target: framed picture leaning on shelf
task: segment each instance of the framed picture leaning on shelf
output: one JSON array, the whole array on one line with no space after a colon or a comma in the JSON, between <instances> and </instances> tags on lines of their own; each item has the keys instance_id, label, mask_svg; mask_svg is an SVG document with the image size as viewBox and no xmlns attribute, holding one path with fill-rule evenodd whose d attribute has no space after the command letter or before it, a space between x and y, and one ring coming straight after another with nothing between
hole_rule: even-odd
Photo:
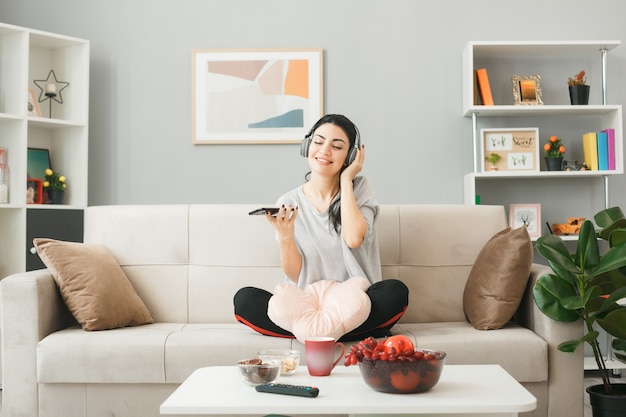
<instances>
[{"instance_id":1,"label":"framed picture leaning on shelf","mask_svg":"<svg viewBox=\"0 0 626 417\"><path fill-rule=\"evenodd\" d=\"M41 117L41 112L38 100L35 92L33 88L29 88L28 101L28 116L39 117Z\"/></svg>"},{"instance_id":2,"label":"framed picture leaning on shelf","mask_svg":"<svg viewBox=\"0 0 626 417\"><path fill-rule=\"evenodd\" d=\"M27 153L27 177L33 179L39 179L43 180L45 177L45 170L52 167L51 166L49 149L39 148L28 148Z\"/></svg>"},{"instance_id":3,"label":"framed picture leaning on shelf","mask_svg":"<svg viewBox=\"0 0 626 417\"><path fill-rule=\"evenodd\" d=\"M37 178L27 178L27 197L26 204L43 204L43 183L41 179Z\"/></svg>"},{"instance_id":4,"label":"framed picture leaning on shelf","mask_svg":"<svg viewBox=\"0 0 626 417\"><path fill-rule=\"evenodd\" d=\"M538 75L526 76L512 75L514 105L542 105L542 91L540 85L540 76Z\"/></svg>"},{"instance_id":5,"label":"framed picture leaning on shelf","mask_svg":"<svg viewBox=\"0 0 626 417\"><path fill-rule=\"evenodd\" d=\"M509 209L509 226L514 229L525 226L528 232L531 237L541 237L541 209L540 204L510 204Z\"/></svg>"},{"instance_id":6,"label":"framed picture leaning on shelf","mask_svg":"<svg viewBox=\"0 0 626 417\"><path fill-rule=\"evenodd\" d=\"M539 162L539 133L537 127L527 128L481 129L481 162L482 172L519 171L539 171L540 167ZM492 157L495 153L499 158ZM493 165L493 159L497 161ZM496 170L492 169L495 164Z\"/></svg>"}]
</instances>

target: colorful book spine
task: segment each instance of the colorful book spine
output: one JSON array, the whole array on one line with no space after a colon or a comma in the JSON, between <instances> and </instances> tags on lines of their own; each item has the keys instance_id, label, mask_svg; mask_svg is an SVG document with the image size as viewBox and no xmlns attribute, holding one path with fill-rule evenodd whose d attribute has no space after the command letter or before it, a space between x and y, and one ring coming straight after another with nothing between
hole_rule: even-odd
<instances>
[{"instance_id":1,"label":"colorful book spine","mask_svg":"<svg viewBox=\"0 0 626 417\"><path fill-rule=\"evenodd\" d=\"M607 152L608 166L608 170L616 170L615 147L615 131L613 128L609 128L602 131L607 133Z\"/></svg>"},{"instance_id":2,"label":"colorful book spine","mask_svg":"<svg viewBox=\"0 0 626 417\"><path fill-rule=\"evenodd\" d=\"M598 170L598 163L597 140L597 136L596 132L589 132L582 135L583 149L583 158L585 164L589 170Z\"/></svg>"},{"instance_id":3,"label":"colorful book spine","mask_svg":"<svg viewBox=\"0 0 626 417\"><path fill-rule=\"evenodd\" d=\"M608 137L606 131L597 132L597 144L598 170L608 170Z\"/></svg>"},{"instance_id":4,"label":"colorful book spine","mask_svg":"<svg viewBox=\"0 0 626 417\"><path fill-rule=\"evenodd\" d=\"M478 87L480 92L480 96L482 104L488 106L493 106L494 103L490 86L486 68L476 69L476 75L478 83Z\"/></svg>"}]
</instances>

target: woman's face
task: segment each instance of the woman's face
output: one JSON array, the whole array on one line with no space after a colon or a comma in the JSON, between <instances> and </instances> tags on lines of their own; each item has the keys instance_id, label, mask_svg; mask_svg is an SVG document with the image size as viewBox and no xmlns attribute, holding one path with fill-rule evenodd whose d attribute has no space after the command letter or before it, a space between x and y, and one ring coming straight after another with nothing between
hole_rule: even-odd
<instances>
[{"instance_id":1,"label":"woman's face","mask_svg":"<svg viewBox=\"0 0 626 417\"><path fill-rule=\"evenodd\" d=\"M322 174L338 174L343 167L346 160L350 144L349 140L345 132L340 127L330 123L326 123L318 127L314 132L309 150L308 160L312 172L316 172Z\"/></svg>"}]
</instances>

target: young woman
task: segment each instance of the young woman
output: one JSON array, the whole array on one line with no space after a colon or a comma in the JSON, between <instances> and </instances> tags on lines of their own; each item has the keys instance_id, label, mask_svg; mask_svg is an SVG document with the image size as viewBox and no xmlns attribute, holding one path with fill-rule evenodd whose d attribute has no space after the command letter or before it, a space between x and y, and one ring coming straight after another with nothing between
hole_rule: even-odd
<instances>
[{"instance_id":1,"label":"young woman","mask_svg":"<svg viewBox=\"0 0 626 417\"><path fill-rule=\"evenodd\" d=\"M365 322L339 340L359 340L368 336L379 337L389 336L389 330L403 314L408 304L408 288L400 281L393 279L382 280L379 249L374 225L378 214L378 204L366 178L356 175L362 170L364 161L364 148L361 144L357 127L344 115L330 114L324 116L315 124L302 142L301 154L307 158L310 171L304 184L279 198L278 203L280 209L276 216L266 213L267 219L275 229L280 251L281 266L287 280L301 288L320 280L327 279L342 282L352 277L365 277L372 283L367 292L371 302L371 312ZM235 314L237 320L263 334L281 337L294 337L292 333L274 324L267 315L267 308L271 293L254 287L247 287L239 290L234 298Z\"/></svg>"}]
</instances>

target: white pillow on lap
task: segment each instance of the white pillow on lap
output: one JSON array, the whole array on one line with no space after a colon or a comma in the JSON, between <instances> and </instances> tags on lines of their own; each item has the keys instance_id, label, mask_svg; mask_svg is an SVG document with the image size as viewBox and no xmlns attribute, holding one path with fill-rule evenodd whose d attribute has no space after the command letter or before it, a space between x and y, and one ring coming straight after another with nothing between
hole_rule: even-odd
<instances>
[{"instance_id":1,"label":"white pillow on lap","mask_svg":"<svg viewBox=\"0 0 626 417\"><path fill-rule=\"evenodd\" d=\"M268 305L268 316L278 326L293 333L297 340L303 343L306 338L316 336L328 336L337 339L361 325L369 316L371 309L371 302L365 291L371 286L367 279L360 277L354 277L342 283L330 280L321 280L307 286L304 290L292 284L284 283L277 285Z\"/></svg>"}]
</instances>

